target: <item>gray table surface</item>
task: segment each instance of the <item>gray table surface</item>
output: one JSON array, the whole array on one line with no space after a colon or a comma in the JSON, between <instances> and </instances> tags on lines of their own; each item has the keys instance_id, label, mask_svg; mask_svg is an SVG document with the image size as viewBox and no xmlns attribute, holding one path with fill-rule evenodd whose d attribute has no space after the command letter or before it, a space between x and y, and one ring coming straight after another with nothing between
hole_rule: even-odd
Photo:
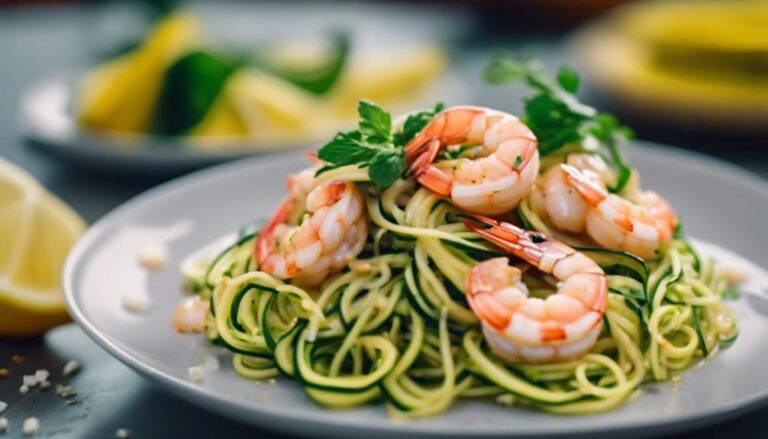
<instances>
[{"instance_id":1,"label":"gray table surface","mask_svg":"<svg viewBox=\"0 0 768 439\"><path fill-rule=\"evenodd\" d=\"M11 376L0 379L0 400L10 404L4 415L12 424L6 437L18 437L24 417L37 416L41 423L40 437L70 438L113 437L118 428L127 428L133 437L281 437L274 434L243 425L204 411L153 386L100 349L76 325L68 325L49 332L44 338L29 340L0 340L0 367L10 368ZM17 163L32 173L45 185L80 212L88 222L93 222L119 204L157 183L138 180L118 180L80 170L63 167L25 146L18 129L18 103L22 90L33 81L58 70L76 68L88 63L89 53L83 48L89 46L87 31L92 12L78 5L45 9L25 7L0 12L0 156ZM689 433L682 437L764 437L768 435L768 408L759 408L754 412L715 426ZM68 403L50 390L21 395L18 390L22 375L41 368L50 369L53 383L70 383L79 394ZM734 153L732 148L726 152L722 149L713 151L764 177L768 177L768 161L763 153ZM68 379L61 376L61 368L70 358L82 363L82 371ZM11 355L21 355L26 359L19 365L11 361ZM664 140L665 133L650 133L648 137ZM749 141L744 141L742 151L749 148ZM482 39L474 45L485 44Z\"/></svg>"}]
</instances>

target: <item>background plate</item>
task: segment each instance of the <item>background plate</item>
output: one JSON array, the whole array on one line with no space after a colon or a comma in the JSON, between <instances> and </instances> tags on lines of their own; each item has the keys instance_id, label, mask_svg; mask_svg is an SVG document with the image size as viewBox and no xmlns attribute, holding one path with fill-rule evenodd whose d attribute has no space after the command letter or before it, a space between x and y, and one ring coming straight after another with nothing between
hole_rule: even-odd
<instances>
[{"instance_id":1,"label":"background plate","mask_svg":"<svg viewBox=\"0 0 768 439\"><path fill-rule=\"evenodd\" d=\"M310 134L305 141L275 141L240 139L206 139L207 150L197 149L191 139L145 135L118 136L79 129L74 117L74 102L78 80L88 70L84 67L78 70L55 73L38 81L25 90L21 98L20 116L23 135L33 146L57 160L108 173L160 177L171 176L241 157L300 148L317 147L336 133L323 131ZM469 21L457 11L446 9L436 11L429 7L417 5L357 4L343 3L342 7L332 2L305 2L301 3L267 2L256 5L247 2L229 1L206 2L194 1L184 3L184 9L199 15L205 32L217 46L249 47L257 43L305 37L310 38L325 35L328 31L342 29L349 32L352 40L350 63L361 57L402 53L419 46L448 46L468 33ZM428 85L411 101L386 106L397 114L405 108L430 108L438 101L453 105L466 100L465 83L447 67L447 71ZM130 20L130 11L119 9L105 10L100 19L89 23L94 41L87 41L97 47L100 40L114 40L122 31L127 36L139 26ZM339 129L354 124L354 120L339 120ZM84 45L85 49L98 54L100 48ZM302 8L302 18L297 20L295 13L297 7ZM218 141L220 149L214 148Z\"/></svg>"},{"instance_id":2,"label":"background plate","mask_svg":"<svg viewBox=\"0 0 768 439\"><path fill-rule=\"evenodd\" d=\"M275 385L251 383L235 375L227 352L209 345L202 336L184 336L174 333L169 321L173 306L181 299L178 263L191 252L253 220L268 215L283 195L283 175L305 166L297 153L254 160L245 160L202 171L158 187L125 204L94 225L69 256L64 273L65 294L73 316L99 344L123 362L192 403L243 421L295 434L383 437L392 436L546 436L656 433L700 426L743 412L768 397L768 374L757 373L756 366L768 363L768 351L763 349L768 331L768 294L763 289L765 277L763 271L743 260L755 280L742 299L731 303L741 321L741 333L735 344L709 362L686 373L680 383L659 383L643 386L643 395L614 411L590 416L557 416L522 408L504 408L487 401L460 401L444 415L409 423L390 422L381 403L346 411L328 411L313 404L291 380L280 377ZM689 234L731 249L749 260L768 261L768 235L760 232L768 215L768 188L762 181L726 164L705 157L641 143L628 149L631 161L640 170L645 186L663 193L678 210ZM170 262L164 270L149 273L138 266L136 254L144 245L166 243L170 250ZM200 383L189 382L187 368L201 364L208 355L216 355L223 367ZM127 313L120 304L124 293L148 294L152 309L141 315Z\"/></svg>"}]
</instances>

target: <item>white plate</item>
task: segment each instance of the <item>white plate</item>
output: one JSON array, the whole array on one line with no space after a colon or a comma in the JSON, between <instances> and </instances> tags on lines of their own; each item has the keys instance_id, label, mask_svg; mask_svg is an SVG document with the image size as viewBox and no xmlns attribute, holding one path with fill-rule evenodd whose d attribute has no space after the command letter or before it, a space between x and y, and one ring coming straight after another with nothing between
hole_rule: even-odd
<instances>
[{"instance_id":1,"label":"white plate","mask_svg":"<svg viewBox=\"0 0 768 439\"><path fill-rule=\"evenodd\" d=\"M297 154L240 161L192 174L149 191L115 210L92 227L71 253L64 272L64 289L71 312L90 336L114 356L167 389L207 409L265 427L298 434L382 437L401 436L543 436L656 433L699 426L735 415L768 398L768 375L758 369L768 362L768 350L764 349L768 327L768 294L764 289L766 273L745 259L764 263L768 258L768 234L763 232L768 211L768 185L732 166L702 156L644 144L629 149L630 159L640 170L645 185L666 195L681 215L688 233L739 253L745 260L717 247L705 246L704 250L719 257L732 258L748 270L751 281L743 297L732 304L741 321L741 333L735 344L701 367L691 369L679 384L663 383L643 385L644 394L616 410L591 416L557 416L519 407L505 408L488 401L460 401L444 415L409 423L392 423L381 403L346 411L330 411L312 404L293 381L280 377L275 385L255 385L241 378L232 370L229 353L208 344L202 336L179 335L171 328L170 317L174 305L181 299L178 266L187 255L222 236L269 213L283 195L283 176L305 165ZM162 270L150 273L138 266L137 254L144 245L165 243L171 252L168 266ZM188 367L201 364L208 355L216 355L223 367L198 384L188 380ZM121 307L121 297L127 293L146 294L153 303L145 314L130 314Z\"/></svg>"},{"instance_id":2,"label":"white plate","mask_svg":"<svg viewBox=\"0 0 768 439\"><path fill-rule=\"evenodd\" d=\"M78 80L87 69L57 73L36 82L23 92L20 108L22 131L32 146L58 160L113 174L165 176L175 175L237 158L291 149L314 147L329 139L336 132L319 132L308 135L306 140L269 141L261 139L236 138L206 139L206 150L197 148L193 142L183 137L164 137L147 135L123 136L89 132L78 127L73 110ZM456 11L435 9L416 5L357 4L327 2L301 4L302 14L296 15L296 5L277 2L255 3L231 1L203 2L186 2L184 7L201 16L205 30L224 46L246 47L260 42L290 38L317 37L335 29L349 30L352 40L351 59L402 53L414 46L443 45L459 38L467 32L468 20ZM465 101L465 88L460 77L447 72L425 88L414 100L396 105L391 110L431 107L438 101L450 104ZM122 15L117 13L105 17L101 25L125 26ZM340 120L338 129L345 128L355 122Z\"/></svg>"}]
</instances>

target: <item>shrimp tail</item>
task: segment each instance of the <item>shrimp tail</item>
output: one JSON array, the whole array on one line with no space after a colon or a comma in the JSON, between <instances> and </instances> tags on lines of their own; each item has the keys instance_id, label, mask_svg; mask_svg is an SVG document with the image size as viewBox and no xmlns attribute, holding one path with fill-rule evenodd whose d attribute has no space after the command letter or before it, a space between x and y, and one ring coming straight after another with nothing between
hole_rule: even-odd
<instances>
[{"instance_id":1,"label":"shrimp tail","mask_svg":"<svg viewBox=\"0 0 768 439\"><path fill-rule=\"evenodd\" d=\"M410 172L413 177L417 178L434 162L442 147L441 143L438 139L430 138L427 134L421 133L409 143L405 150L406 160L410 165Z\"/></svg>"},{"instance_id":2,"label":"shrimp tail","mask_svg":"<svg viewBox=\"0 0 768 439\"><path fill-rule=\"evenodd\" d=\"M275 246L275 230L278 225L283 224L287 221L292 205L290 197L279 204L278 207L262 228L256 241L254 250L256 259L261 265L265 260L273 251Z\"/></svg>"},{"instance_id":3,"label":"shrimp tail","mask_svg":"<svg viewBox=\"0 0 768 439\"><path fill-rule=\"evenodd\" d=\"M473 118L484 111L480 109L471 107L458 107L443 112L436 116L431 123L411 140L405 148L406 162L410 164L412 176L416 178L436 159L439 152L444 148L449 145L465 141L469 132Z\"/></svg>"},{"instance_id":4,"label":"shrimp tail","mask_svg":"<svg viewBox=\"0 0 768 439\"><path fill-rule=\"evenodd\" d=\"M431 138L427 135L422 133L417 136L406 148L406 159L410 166L410 175L414 178L421 184L441 196L445 196L450 195L454 180L453 176L439 169L432 165L442 147L439 140Z\"/></svg>"},{"instance_id":5,"label":"shrimp tail","mask_svg":"<svg viewBox=\"0 0 768 439\"><path fill-rule=\"evenodd\" d=\"M585 201L594 207L607 198L608 194L605 189L585 176L585 174L581 172L571 165L561 164L560 167L565 174L567 183L575 189Z\"/></svg>"},{"instance_id":6,"label":"shrimp tail","mask_svg":"<svg viewBox=\"0 0 768 439\"><path fill-rule=\"evenodd\" d=\"M442 196L446 196L450 195L454 181L454 177L450 174L447 173L434 166L428 166L419 176L417 180L420 184L426 187L435 193Z\"/></svg>"},{"instance_id":7,"label":"shrimp tail","mask_svg":"<svg viewBox=\"0 0 768 439\"><path fill-rule=\"evenodd\" d=\"M306 159L313 165L321 165L323 164L322 160L320 160L316 151L309 151L305 153L305 155Z\"/></svg>"}]
</instances>

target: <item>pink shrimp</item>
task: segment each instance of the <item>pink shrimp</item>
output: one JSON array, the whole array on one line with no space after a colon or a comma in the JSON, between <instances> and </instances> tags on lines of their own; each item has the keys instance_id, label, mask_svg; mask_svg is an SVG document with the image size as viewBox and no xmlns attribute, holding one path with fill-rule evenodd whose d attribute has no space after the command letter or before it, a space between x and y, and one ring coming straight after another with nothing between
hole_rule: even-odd
<instances>
[{"instance_id":1,"label":"pink shrimp","mask_svg":"<svg viewBox=\"0 0 768 439\"><path fill-rule=\"evenodd\" d=\"M544 299L529 297L519 269L510 266L508 258L502 257L487 260L473 267L468 277L467 297L469 305L481 322L485 337L492 350L501 358L510 362L542 363L563 361L580 357L592 347L600 334L608 296L607 278L601 267L588 257L568 246L541 233L523 230L512 224L474 215L475 220L491 227L487 228L475 222L465 221L466 225L485 239L545 273L551 274L559 281L557 291Z\"/></svg>"},{"instance_id":2,"label":"pink shrimp","mask_svg":"<svg viewBox=\"0 0 768 439\"><path fill-rule=\"evenodd\" d=\"M457 206L467 211L489 215L498 215L513 209L528 193L533 186L539 169L539 159L536 138L529 128L513 115L482 107L463 106L450 108L440 113L417 135L406 146L405 151L411 174L419 183L440 195L448 197ZM439 153L450 145L480 145L475 157L435 162Z\"/></svg>"},{"instance_id":3,"label":"pink shrimp","mask_svg":"<svg viewBox=\"0 0 768 439\"><path fill-rule=\"evenodd\" d=\"M311 190L306 198L306 209L309 215L299 226L288 226L287 221L296 201L290 197L280 204L277 210L264 226L255 245L255 255L261 270L281 279L294 278L306 286L316 286L326 279L328 275L339 271L361 252L365 244L367 235L367 219L363 211L364 201L356 185L350 182L330 181Z\"/></svg>"},{"instance_id":4,"label":"pink shrimp","mask_svg":"<svg viewBox=\"0 0 768 439\"><path fill-rule=\"evenodd\" d=\"M610 249L627 251L645 259L653 258L660 245L672 238L677 224L677 217L672 207L659 195L650 191L642 192L638 198L638 202L634 203L615 194L610 194L599 179L592 178L573 166L563 164L559 167L567 187L572 187L587 204L586 215L583 222L586 233L601 246Z\"/></svg>"}]
</instances>

